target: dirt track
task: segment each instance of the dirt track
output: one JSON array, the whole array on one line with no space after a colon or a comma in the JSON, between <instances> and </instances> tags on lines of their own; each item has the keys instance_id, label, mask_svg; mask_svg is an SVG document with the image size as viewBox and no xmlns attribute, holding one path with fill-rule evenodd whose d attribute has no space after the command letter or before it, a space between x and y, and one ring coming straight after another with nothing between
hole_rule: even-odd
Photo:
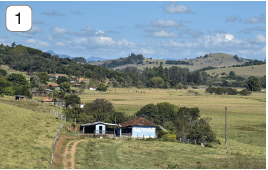
<instances>
[{"instance_id":1,"label":"dirt track","mask_svg":"<svg viewBox=\"0 0 268 170\"><path fill-rule=\"evenodd\" d=\"M83 140L74 141L70 141L66 146L65 153L64 151L63 158L63 169L75 169L75 159L76 147L78 143L84 141L88 141L85 139L81 139ZM69 151L68 152L69 148L68 148L70 144L71 143L73 142L74 144L72 146L71 150ZM69 159L67 158L67 154L70 154L71 156L71 158ZM68 167L68 162L70 162L69 164L71 163L70 167L69 165Z\"/></svg>"}]
</instances>

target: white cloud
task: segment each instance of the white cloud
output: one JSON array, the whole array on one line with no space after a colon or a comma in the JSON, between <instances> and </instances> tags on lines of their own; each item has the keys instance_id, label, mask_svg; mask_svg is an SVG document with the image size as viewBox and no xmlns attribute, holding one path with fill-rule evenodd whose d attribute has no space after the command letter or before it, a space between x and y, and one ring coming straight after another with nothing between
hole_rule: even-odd
<instances>
[{"instance_id":1,"label":"white cloud","mask_svg":"<svg viewBox=\"0 0 268 170\"><path fill-rule=\"evenodd\" d=\"M229 16L226 20L225 22L237 22L235 21L241 22L242 20L242 18L241 17L236 15L231 15L233 16Z\"/></svg>"},{"instance_id":2,"label":"white cloud","mask_svg":"<svg viewBox=\"0 0 268 170\"><path fill-rule=\"evenodd\" d=\"M29 40L25 41L33 46L38 46L36 47L40 46L47 47L45 46L50 46L50 44L46 42L40 41L33 39L27 39Z\"/></svg>"},{"instance_id":3,"label":"white cloud","mask_svg":"<svg viewBox=\"0 0 268 170\"><path fill-rule=\"evenodd\" d=\"M178 4L179 5L173 4L169 5L171 6L166 6L164 10L169 13L192 13L190 10L190 8L186 6Z\"/></svg>"},{"instance_id":4,"label":"white cloud","mask_svg":"<svg viewBox=\"0 0 268 170\"><path fill-rule=\"evenodd\" d=\"M266 37L260 34L256 35L254 39L255 43L265 44L266 42Z\"/></svg>"},{"instance_id":5,"label":"white cloud","mask_svg":"<svg viewBox=\"0 0 268 170\"><path fill-rule=\"evenodd\" d=\"M59 46L65 46L65 44L61 42L57 42L56 45Z\"/></svg>"},{"instance_id":6,"label":"white cloud","mask_svg":"<svg viewBox=\"0 0 268 170\"><path fill-rule=\"evenodd\" d=\"M95 34L104 34L104 32L100 30L99 29L96 33L95 31Z\"/></svg>"},{"instance_id":7,"label":"white cloud","mask_svg":"<svg viewBox=\"0 0 268 170\"><path fill-rule=\"evenodd\" d=\"M66 14L64 14L58 13L58 12L54 10L50 12L44 12L40 13L48 16L62 16Z\"/></svg>"},{"instance_id":8,"label":"white cloud","mask_svg":"<svg viewBox=\"0 0 268 170\"><path fill-rule=\"evenodd\" d=\"M34 37L34 35L38 33L42 33L43 32L38 26L34 25L33 25L32 29L30 31L26 32L17 32L16 35L23 37L30 38Z\"/></svg>"},{"instance_id":9,"label":"white cloud","mask_svg":"<svg viewBox=\"0 0 268 170\"><path fill-rule=\"evenodd\" d=\"M94 45L105 46L113 46L117 43L114 41L113 41L111 37L92 37L90 38L93 42L94 43L96 44Z\"/></svg>"},{"instance_id":10,"label":"white cloud","mask_svg":"<svg viewBox=\"0 0 268 170\"><path fill-rule=\"evenodd\" d=\"M132 42L130 42L125 39L122 40L117 42L117 45L121 48L125 47L124 48L126 47L131 48L135 48L135 44Z\"/></svg>"},{"instance_id":11,"label":"white cloud","mask_svg":"<svg viewBox=\"0 0 268 170\"><path fill-rule=\"evenodd\" d=\"M228 41L230 41L234 39L234 36L230 34L225 34L225 39Z\"/></svg>"},{"instance_id":12,"label":"white cloud","mask_svg":"<svg viewBox=\"0 0 268 170\"><path fill-rule=\"evenodd\" d=\"M55 27L51 29L52 33L55 34L63 34L67 32L68 31L64 28Z\"/></svg>"},{"instance_id":13,"label":"white cloud","mask_svg":"<svg viewBox=\"0 0 268 170\"><path fill-rule=\"evenodd\" d=\"M162 41L157 45L160 46L161 46L165 48L177 48L188 47L186 48L194 47L198 45L198 43L194 43L188 42L183 43L178 41L171 40L167 43L163 41Z\"/></svg>"},{"instance_id":14,"label":"white cloud","mask_svg":"<svg viewBox=\"0 0 268 170\"><path fill-rule=\"evenodd\" d=\"M178 37L178 35L172 32L167 32L163 30L159 32L155 32L151 35L154 37L161 38L174 38Z\"/></svg>"},{"instance_id":15,"label":"white cloud","mask_svg":"<svg viewBox=\"0 0 268 170\"><path fill-rule=\"evenodd\" d=\"M244 23L252 23L250 24L259 23L266 23L266 14L264 13L262 14L258 17L254 16L247 19L245 19Z\"/></svg>"},{"instance_id":16,"label":"white cloud","mask_svg":"<svg viewBox=\"0 0 268 170\"><path fill-rule=\"evenodd\" d=\"M153 22L152 23L153 26L168 27L174 27L178 25L175 21L168 20L164 20L158 19L160 20L157 20Z\"/></svg>"},{"instance_id":17,"label":"white cloud","mask_svg":"<svg viewBox=\"0 0 268 170\"><path fill-rule=\"evenodd\" d=\"M84 37L77 37L79 38L74 38L74 42L78 44L83 43L87 43L87 41L88 39Z\"/></svg>"}]
</instances>

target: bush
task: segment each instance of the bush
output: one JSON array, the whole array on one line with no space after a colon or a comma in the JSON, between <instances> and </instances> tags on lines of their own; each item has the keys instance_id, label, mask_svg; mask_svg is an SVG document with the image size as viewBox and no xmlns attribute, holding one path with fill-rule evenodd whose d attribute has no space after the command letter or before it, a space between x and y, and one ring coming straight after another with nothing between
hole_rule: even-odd
<instances>
[{"instance_id":1,"label":"bush","mask_svg":"<svg viewBox=\"0 0 268 170\"><path fill-rule=\"evenodd\" d=\"M237 95L238 93L239 92L235 89L229 88L227 90L228 95Z\"/></svg>"},{"instance_id":2,"label":"bush","mask_svg":"<svg viewBox=\"0 0 268 170\"><path fill-rule=\"evenodd\" d=\"M187 86L185 85L184 84L183 89L187 89Z\"/></svg>"},{"instance_id":3,"label":"bush","mask_svg":"<svg viewBox=\"0 0 268 170\"><path fill-rule=\"evenodd\" d=\"M1 93L1 97L3 98L4 97L4 93Z\"/></svg>"},{"instance_id":4,"label":"bush","mask_svg":"<svg viewBox=\"0 0 268 170\"><path fill-rule=\"evenodd\" d=\"M247 96L245 95L250 95L251 93L251 91L247 89L244 89L240 91L239 94L242 95Z\"/></svg>"},{"instance_id":5,"label":"bush","mask_svg":"<svg viewBox=\"0 0 268 170\"><path fill-rule=\"evenodd\" d=\"M215 89L215 94L220 95L224 92L223 91L222 88L219 87Z\"/></svg>"},{"instance_id":6,"label":"bush","mask_svg":"<svg viewBox=\"0 0 268 170\"><path fill-rule=\"evenodd\" d=\"M211 94L215 92L216 88L214 87L208 87L207 89L206 87L206 92Z\"/></svg>"},{"instance_id":7,"label":"bush","mask_svg":"<svg viewBox=\"0 0 268 170\"><path fill-rule=\"evenodd\" d=\"M163 140L164 141L172 141L172 142L176 141L176 134L165 134L165 136L164 134L162 138Z\"/></svg>"}]
</instances>

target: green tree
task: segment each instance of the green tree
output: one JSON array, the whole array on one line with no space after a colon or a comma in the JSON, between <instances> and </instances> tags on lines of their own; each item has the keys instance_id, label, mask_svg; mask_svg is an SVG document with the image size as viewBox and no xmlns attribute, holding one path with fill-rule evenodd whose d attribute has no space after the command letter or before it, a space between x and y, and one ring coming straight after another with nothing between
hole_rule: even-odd
<instances>
[{"instance_id":1,"label":"green tree","mask_svg":"<svg viewBox=\"0 0 268 170\"><path fill-rule=\"evenodd\" d=\"M261 86L260 79L256 77L252 76L251 76L246 80L247 88L248 89L251 91L259 91L261 90Z\"/></svg>"},{"instance_id":2,"label":"green tree","mask_svg":"<svg viewBox=\"0 0 268 170\"><path fill-rule=\"evenodd\" d=\"M261 85L262 88L266 88L266 75L262 76L264 77L261 77L260 81Z\"/></svg>"},{"instance_id":3,"label":"green tree","mask_svg":"<svg viewBox=\"0 0 268 170\"><path fill-rule=\"evenodd\" d=\"M66 114L67 121L72 120L74 121L76 117L76 122L85 122L87 119L87 115L86 117L85 111L84 109L79 107L78 105L75 105L71 108L67 108L64 110L65 116Z\"/></svg>"},{"instance_id":4,"label":"green tree","mask_svg":"<svg viewBox=\"0 0 268 170\"><path fill-rule=\"evenodd\" d=\"M156 88L160 88L163 87L164 83L163 79L160 77L154 77L150 79L149 82L149 86Z\"/></svg>"},{"instance_id":5,"label":"green tree","mask_svg":"<svg viewBox=\"0 0 268 170\"><path fill-rule=\"evenodd\" d=\"M239 94L244 96L252 94L251 93L251 91L247 89L244 89L240 91Z\"/></svg>"},{"instance_id":6,"label":"green tree","mask_svg":"<svg viewBox=\"0 0 268 170\"><path fill-rule=\"evenodd\" d=\"M104 91L104 93L107 89L104 83L100 83L98 87L97 88L98 91Z\"/></svg>"},{"instance_id":7,"label":"green tree","mask_svg":"<svg viewBox=\"0 0 268 170\"><path fill-rule=\"evenodd\" d=\"M4 78L7 74L7 71L3 69L0 69L0 75L4 76Z\"/></svg>"},{"instance_id":8,"label":"green tree","mask_svg":"<svg viewBox=\"0 0 268 170\"><path fill-rule=\"evenodd\" d=\"M66 82L63 82L59 85L60 89L61 89L66 92L69 92L70 90L70 83Z\"/></svg>"},{"instance_id":9,"label":"green tree","mask_svg":"<svg viewBox=\"0 0 268 170\"><path fill-rule=\"evenodd\" d=\"M124 112L116 111L115 112L108 116L109 117L105 119L104 122L113 123L114 123L118 124L123 123L127 121L127 117L125 113ZM116 123L115 120L115 116L116 118Z\"/></svg>"},{"instance_id":10,"label":"green tree","mask_svg":"<svg viewBox=\"0 0 268 170\"><path fill-rule=\"evenodd\" d=\"M235 71L230 71L229 76L235 77L236 76Z\"/></svg>"},{"instance_id":11,"label":"green tree","mask_svg":"<svg viewBox=\"0 0 268 170\"><path fill-rule=\"evenodd\" d=\"M67 108L69 106L75 106L79 104L80 104L80 97L78 95L74 94L69 94L71 95L67 95L64 97L65 107Z\"/></svg>"},{"instance_id":12,"label":"green tree","mask_svg":"<svg viewBox=\"0 0 268 170\"><path fill-rule=\"evenodd\" d=\"M13 96L15 92L15 89L14 91L12 87L6 87L2 89L1 93L2 93L9 96Z\"/></svg>"},{"instance_id":13,"label":"green tree","mask_svg":"<svg viewBox=\"0 0 268 170\"><path fill-rule=\"evenodd\" d=\"M211 118L201 118L198 122L194 123L190 130L188 135L186 136L191 139L196 139L197 143L203 143L204 140L208 141L206 142L211 142L216 140L216 134L211 128L208 120L211 120Z\"/></svg>"},{"instance_id":14,"label":"green tree","mask_svg":"<svg viewBox=\"0 0 268 170\"><path fill-rule=\"evenodd\" d=\"M8 82L9 81L15 86L27 85L28 83L26 79L26 77L21 74L15 73L11 73L13 74L9 74L7 77Z\"/></svg>"},{"instance_id":15,"label":"green tree","mask_svg":"<svg viewBox=\"0 0 268 170\"><path fill-rule=\"evenodd\" d=\"M68 82L68 79L64 76L59 76L57 79L57 84L59 85L64 82Z\"/></svg>"},{"instance_id":16,"label":"green tree","mask_svg":"<svg viewBox=\"0 0 268 170\"><path fill-rule=\"evenodd\" d=\"M92 74L92 71L90 70L88 71L86 71L85 76L87 78L91 78Z\"/></svg>"},{"instance_id":17,"label":"green tree","mask_svg":"<svg viewBox=\"0 0 268 170\"><path fill-rule=\"evenodd\" d=\"M105 99L97 99L90 103L86 103L84 107L86 115L91 116L93 117L94 121L102 121L110 116L114 113L114 107L111 102Z\"/></svg>"},{"instance_id":18,"label":"green tree","mask_svg":"<svg viewBox=\"0 0 268 170\"><path fill-rule=\"evenodd\" d=\"M208 87L207 89L206 87L206 92L211 94L215 92L216 88L214 87Z\"/></svg>"},{"instance_id":19,"label":"green tree","mask_svg":"<svg viewBox=\"0 0 268 170\"><path fill-rule=\"evenodd\" d=\"M11 87L12 85L7 79L6 77L1 77L0 75L0 94L3 93L3 89L7 87Z\"/></svg>"},{"instance_id":20,"label":"green tree","mask_svg":"<svg viewBox=\"0 0 268 170\"><path fill-rule=\"evenodd\" d=\"M43 72L39 72L35 74L40 78L41 83L46 84L47 84L47 83L49 80L50 76L48 75L46 74L48 73Z\"/></svg>"}]
</instances>

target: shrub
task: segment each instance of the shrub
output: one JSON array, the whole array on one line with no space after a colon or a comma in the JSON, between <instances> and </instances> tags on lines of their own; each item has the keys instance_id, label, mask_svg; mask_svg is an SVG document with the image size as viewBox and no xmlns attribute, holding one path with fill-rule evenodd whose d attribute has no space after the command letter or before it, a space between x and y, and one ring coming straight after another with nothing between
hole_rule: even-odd
<instances>
[{"instance_id":1,"label":"shrub","mask_svg":"<svg viewBox=\"0 0 268 170\"><path fill-rule=\"evenodd\" d=\"M228 95L237 95L238 93L239 92L235 89L229 88L227 90Z\"/></svg>"},{"instance_id":2,"label":"shrub","mask_svg":"<svg viewBox=\"0 0 268 170\"><path fill-rule=\"evenodd\" d=\"M183 89L187 89L187 86L185 85L184 84Z\"/></svg>"},{"instance_id":3,"label":"shrub","mask_svg":"<svg viewBox=\"0 0 268 170\"><path fill-rule=\"evenodd\" d=\"M219 87L215 89L215 94L220 95L223 93L222 88Z\"/></svg>"},{"instance_id":4,"label":"shrub","mask_svg":"<svg viewBox=\"0 0 268 170\"><path fill-rule=\"evenodd\" d=\"M163 140L164 141L172 141L172 142L176 141L176 134L165 134L165 136L164 134L162 138Z\"/></svg>"},{"instance_id":5,"label":"shrub","mask_svg":"<svg viewBox=\"0 0 268 170\"><path fill-rule=\"evenodd\" d=\"M214 87L208 87L207 89L206 87L206 92L211 94L215 92L216 88Z\"/></svg>"},{"instance_id":6,"label":"shrub","mask_svg":"<svg viewBox=\"0 0 268 170\"><path fill-rule=\"evenodd\" d=\"M247 89L244 89L240 91L239 94L242 95L247 96L245 95L250 95L251 93L251 91Z\"/></svg>"},{"instance_id":7,"label":"shrub","mask_svg":"<svg viewBox=\"0 0 268 170\"><path fill-rule=\"evenodd\" d=\"M4 93L1 93L1 97L4 97Z\"/></svg>"}]
</instances>

